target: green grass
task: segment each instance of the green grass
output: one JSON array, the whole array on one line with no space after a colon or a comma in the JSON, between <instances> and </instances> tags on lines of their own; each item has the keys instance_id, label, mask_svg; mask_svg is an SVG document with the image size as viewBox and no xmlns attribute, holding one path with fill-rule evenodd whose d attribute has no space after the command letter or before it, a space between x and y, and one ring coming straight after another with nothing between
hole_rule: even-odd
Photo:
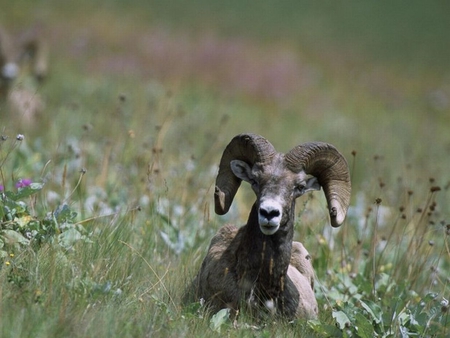
<instances>
[{"instance_id":1,"label":"green grass","mask_svg":"<svg viewBox=\"0 0 450 338\"><path fill-rule=\"evenodd\" d=\"M0 183L9 193L10 218L4 211L0 225L0 253L0 335L6 337L142 337L167 337L220 335L236 337L303 336L401 336L401 330L425 337L449 335L450 320L448 307L450 264L450 210L448 206L450 155L449 117L448 48L442 43L445 11L437 1L424 5L415 2L405 9L380 2L352 7L284 1L277 6L268 0L255 11L249 4L195 1L163 3L119 0L101 3L42 1L33 8L25 1L8 2L8 11L0 12L0 22L17 33L36 19L42 21L52 49L50 75L37 90L47 105L38 118L28 120L14 114L5 102L0 102L0 134L9 138L0 142ZM225 222L244 223L253 199L250 189L243 185L230 214L221 218L213 213L213 185L220 155L231 138L241 132L256 132L266 137L282 152L304 141L321 140L334 144L349 161L353 185L351 208L346 222L339 231L329 228L325 202L321 193L303 197L297 204L296 239L302 241L313 257L317 277L316 292L321 310L318 322L256 323L243 314L234 325L219 319L216 328L197 303L185 309L181 305L182 292L197 270L215 231ZM19 193L14 185L21 178L45 184ZM31 228L40 234L30 242L23 240ZM60 216L63 204L72 214L73 218ZM16 134L24 134L24 141L16 141ZM403 30L395 34L398 22Z\"/></svg>"}]
</instances>

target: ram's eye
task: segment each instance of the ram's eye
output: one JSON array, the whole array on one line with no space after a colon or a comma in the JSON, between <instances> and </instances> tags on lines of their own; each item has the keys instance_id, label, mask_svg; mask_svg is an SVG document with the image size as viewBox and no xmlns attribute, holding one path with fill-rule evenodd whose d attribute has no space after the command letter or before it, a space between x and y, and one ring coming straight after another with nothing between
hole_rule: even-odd
<instances>
[{"instance_id":1,"label":"ram's eye","mask_svg":"<svg viewBox=\"0 0 450 338\"><path fill-rule=\"evenodd\" d=\"M258 181L254 180L256 179L252 179L248 182L251 184L251 187L255 193L258 193L259 191L259 186Z\"/></svg>"},{"instance_id":2,"label":"ram's eye","mask_svg":"<svg viewBox=\"0 0 450 338\"><path fill-rule=\"evenodd\" d=\"M302 183L295 185L294 191L295 195L299 196L303 194L306 188L306 185Z\"/></svg>"}]
</instances>

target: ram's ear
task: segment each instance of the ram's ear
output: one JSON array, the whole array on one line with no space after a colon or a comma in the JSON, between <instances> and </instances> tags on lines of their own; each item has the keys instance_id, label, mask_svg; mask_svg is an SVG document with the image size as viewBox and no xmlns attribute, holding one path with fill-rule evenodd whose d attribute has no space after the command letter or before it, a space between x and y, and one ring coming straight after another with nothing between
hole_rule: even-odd
<instances>
[{"instance_id":1,"label":"ram's ear","mask_svg":"<svg viewBox=\"0 0 450 338\"><path fill-rule=\"evenodd\" d=\"M231 169L234 175L238 178L244 181L251 183L253 180L252 170L250 166L245 162L240 160L232 160L230 163Z\"/></svg>"},{"instance_id":2,"label":"ram's ear","mask_svg":"<svg viewBox=\"0 0 450 338\"><path fill-rule=\"evenodd\" d=\"M321 189L321 184L320 186L319 182L316 177L311 176L305 179L304 177L300 178L300 182L296 185L294 192L296 198L303 195L308 192L311 191L316 191Z\"/></svg>"},{"instance_id":3,"label":"ram's ear","mask_svg":"<svg viewBox=\"0 0 450 338\"><path fill-rule=\"evenodd\" d=\"M319 182L316 177L309 177L305 182L304 194L305 193L309 191L316 191L321 190L321 186L319 183Z\"/></svg>"}]
</instances>

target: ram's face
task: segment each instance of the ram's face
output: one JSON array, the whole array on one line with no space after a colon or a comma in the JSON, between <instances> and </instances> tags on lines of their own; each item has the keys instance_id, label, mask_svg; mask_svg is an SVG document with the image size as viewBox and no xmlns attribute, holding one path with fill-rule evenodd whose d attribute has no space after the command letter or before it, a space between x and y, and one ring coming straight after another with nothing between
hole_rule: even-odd
<instances>
[{"instance_id":1,"label":"ram's face","mask_svg":"<svg viewBox=\"0 0 450 338\"><path fill-rule=\"evenodd\" d=\"M261 232L266 235L273 235L284 225L288 223L289 218L293 217L294 202L296 198L311 190L317 190L321 188L314 177L308 177L303 171L295 173L286 168L282 158L278 158L269 165L263 166L254 165L253 167L243 161L235 160L231 162L231 167L234 174L239 178L251 184L253 190L257 196L258 212L258 220Z\"/></svg>"}]
</instances>

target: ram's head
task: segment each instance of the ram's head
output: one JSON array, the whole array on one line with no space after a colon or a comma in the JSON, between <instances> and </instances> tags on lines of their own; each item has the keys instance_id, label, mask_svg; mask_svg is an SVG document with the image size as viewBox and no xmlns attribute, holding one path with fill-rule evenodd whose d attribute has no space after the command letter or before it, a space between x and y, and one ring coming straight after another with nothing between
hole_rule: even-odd
<instances>
[{"instance_id":1,"label":"ram's head","mask_svg":"<svg viewBox=\"0 0 450 338\"><path fill-rule=\"evenodd\" d=\"M337 227L343 223L349 205L351 186L348 166L344 157L330 144L319 142L301 144L285 154L277 152L270 142L258 135L250 134L242 134L235 137L224 151L219 168L219 173L216 180L215 197L215 211L219 214L227 213L242 180L250 183L257 197L258 215L258 220L261 231L267 235L273 235L284 224L288 218L293 217L294 203L295 199L306 192L323 188L327 202L332 226Z\"/></svg>"}]
</instances>

